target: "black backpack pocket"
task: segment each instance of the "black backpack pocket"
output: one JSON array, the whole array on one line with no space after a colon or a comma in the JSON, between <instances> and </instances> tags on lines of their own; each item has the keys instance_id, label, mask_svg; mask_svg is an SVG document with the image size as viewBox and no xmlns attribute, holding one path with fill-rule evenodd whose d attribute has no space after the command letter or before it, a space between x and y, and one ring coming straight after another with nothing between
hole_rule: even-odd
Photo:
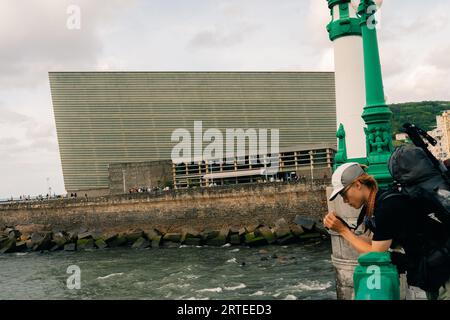
<instances>
[{"instance_id":1,"label":"black backpack pocket","mask_svg":"<svg viewBox=\"0 0 450 320\"><path fill-rule=\"evenodd\" d=\"M449 249L446 245L446 247L437 248L430 251L427 255L423 256L419 259L418 264L414 271L408 273L408 283L411 285L416 286L428 292L435 292L450 279L450 258Z\"/></svg>"}]
</instances>

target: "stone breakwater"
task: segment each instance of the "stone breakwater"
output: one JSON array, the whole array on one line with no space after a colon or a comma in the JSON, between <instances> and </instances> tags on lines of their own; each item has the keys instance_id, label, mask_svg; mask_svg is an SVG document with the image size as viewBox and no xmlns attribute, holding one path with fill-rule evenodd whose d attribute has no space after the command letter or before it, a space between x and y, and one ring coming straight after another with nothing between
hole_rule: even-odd
<instances>
[{"instance_id":1,"label":"stone breakwater","mask_svg":"<svg viewBox=\"0 0 450 320\"><path fill-rule=\"evenodd\" d=\"M28 227L19 226L15 227L7 226L0 229L0 254L29 251L51 251L64 250L69 251L102 249L128 246L135 249L166 247L185 245L200 246L204 245L213 246L233 245L260 246L271 244L285 245L298 242L307 242L320 240L328 238L328 233L314 221L297 216L294 223L287 223L284 218L277 220L273 227L259 224L251 225L241 228L223 228L219 230L204 230L200 231L187 227L181 232L167 232L154 228L146 230L138 229L129 230L125 232L117 233L112 232L104 233L94 230L83 228L68 231L62 230L47 230L33 231Z\"/></svg>"},{"instance_id":2,"label":"stone breakwater","mask_svg":"<svg viewBox=\"0 0 450 320\"><path fill-rule=\"evenodd\" d=\"M298 215L320 221L327 210L326 185L308 185L300 183L263 183L251 185L240 185L206 188L170 190L148 194L126 194L93 198L63 199L44 201L6 203L0 204L0 226L19 226L46 225L63 230L70 230L84 227L90 230L113 231L120 232L138 228L144 230L155 228L165 232L182 232L182 229L188 226L198 230L208 229L219 230L226 226L239 228L256 224L272 225L281 217L291 222Z\"/></svg>"},{"instance_id":3,"label":"stone breakwater","mask_svg":"<svg viewBox=\"0 0 450 320\"><path fill-rule=\"evenodd\" d=\"M128 194L91 198L51 200L47 201L13 202L0 204L1 251L6 252L26 250L47 250L114 247L125 245L137 247L181 245L205 245L244 244L251 245L294 242L316 237L320 238L318 230L309 223L302 226L294 222L303 217L319 223L327 210L326 191L326 184L307 185L300 183L265 183L250 185L238 185L208 188L186 189L165 191L148 194Z\"/></svg>"}]
</instances>

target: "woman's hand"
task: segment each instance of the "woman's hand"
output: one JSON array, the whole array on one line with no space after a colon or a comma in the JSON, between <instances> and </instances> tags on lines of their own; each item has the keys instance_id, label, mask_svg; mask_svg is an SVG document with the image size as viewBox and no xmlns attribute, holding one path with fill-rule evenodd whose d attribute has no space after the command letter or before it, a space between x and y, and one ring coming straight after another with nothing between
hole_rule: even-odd
<instances>
[{"instance_id":1,"label":"woman's hand","mask_svg":"<svg viewBox=\"0 0 450 320\"><path fill-rule=\"evenodd\" d=\"M348 229L346 225L339 219L336 217L335 212L329 212L325 217L323 220L324 226L329 229L338 233L341 233Z\"/></svg>"}]
</instances>

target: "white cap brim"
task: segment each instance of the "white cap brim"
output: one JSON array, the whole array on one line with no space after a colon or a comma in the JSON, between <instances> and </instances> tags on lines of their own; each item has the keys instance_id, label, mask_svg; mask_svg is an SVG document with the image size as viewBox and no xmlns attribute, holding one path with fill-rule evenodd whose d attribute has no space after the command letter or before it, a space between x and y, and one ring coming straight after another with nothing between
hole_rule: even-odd
<instances>
[{"instance_id":1,"label":"white cap brim","mask_svg":"<svg viewBox=\"0 0 450 320\"><path fill-rule=\"evenodd\" d=\"M332 193L329 199L329 201L333 201L337 196L344 188L344 186L336 188L335 188Z\"/></svg>"}]
</instances>

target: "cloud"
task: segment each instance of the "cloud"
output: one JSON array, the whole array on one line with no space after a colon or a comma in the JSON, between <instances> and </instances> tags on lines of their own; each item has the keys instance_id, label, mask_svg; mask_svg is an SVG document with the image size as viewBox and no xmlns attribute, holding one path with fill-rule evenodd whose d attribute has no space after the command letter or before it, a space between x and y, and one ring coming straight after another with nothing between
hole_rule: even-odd
<instances>
[{"instance_id":1,"label":"cloud","mask_svg":"<svg viewBox=\"0 0 450 320\"><path fill-rule=\"evenodd\" d=\"M104 0L93 1L85 0L30 0L26 1L2 0L0 7L0 83L1 88L15 87L31 87L47 79L46 75L49 70L70 69L76 70L94 68L101 54L102 48L98 30L99 26L114 14L118 13L126 6L134 1L129 2L117 0L108 1ZM67 13L68 6L73 4L79 6L81 13L81 28L77 30L71 30L67 28L67 21L71 15Z\"/></svg>"},{"instance_id":2,"label":"cloud","mask_svg":"<svg viewBox=\"0 0 450 320\"><path fill-rule=\"evenodd\" d=\"M49 152L58 152L58 146L56 136L56 130L54 124L48 118L47 121L42 121L26 115L8 109L4 107L2 109L2 117L0 120L0 150L3 156L9 155L14 158L16 152L26 153L31 150Z\"/></svg>"},{"instance_id":3,"label":"cloud","mask_svg":"<svg viewBox=\"0 0 450 320\"><path fill-rule=\"evenodd\" d=\"M28 116L18 112L12 111L3 107L2 108L0 103L1 112L0 119L0 124L24 124L28 123L31 119L32 118Z\"/></svg>"},{"instance_id":4,"label":"cloud","mask_svg":"<svg viewBox=\"0 0 450 320\"><path fill-rule=\"evenodd\" d=\"M386 93L389 98L389 102L403 102L427 100L450 100L450 91L449 72L442 72L449 67L448 57L450 54L448 36L450 29L449 13L450 9L448 1L436 0L431 7L424 3L419 1L409 1L407 14L403 5L400 1L384 1L381 13L381 28L378 32L381 59Z\"/></svg>"},{"instance_id":5,"label":"cloud","mask_svg":"<svg viewBox=\"0 0 450 320\"><path fill-rule=\"evenodd\" d=\"M322 50L326 50L326 48L331 47L331 43L329 39L328 32L326 29L327 25L331 20L330 12L325 1L309 0L308 3L308 7L306 16L305 27L306 32L304 33L302 41L307 41L312 47L320 51Z\"/></svg>"},{"instance_id":6,"label":"cloud","mask_svg":"<svg viewBox=\"0 0 450 320\"><path fill-rule=\"evenodd\" d=\"M48 80L48 72L54 70L96 70L101 64L104 49L103 32L113 25L116 17L126 14L128 8L132 8L137 1L119 0L31 0L25 1L1 0L0 4L0 177L2 182L0 186L0 197L25 193L36 194L42 192L46 176L51 178L56 193L64 193L64 188ZM66 25L68 17L67 8L71 4L78 5L81 10L81 30L69 30Z\"/></svg>"},{"instance_id":7,"label":"cloud","mask_svg":"<svg viewBox=\"0 0 450 320\"><path fill-rule=\"evenodd\" d=\"M245 4L235 1L216 1L215 6L209 8L216 18L206 25L201 23L194 27L195 32L186 45L188 49L199 49L208 48L219 49L227 47L232 47L247 41L251 41L251 38L256 35L258 31L262 31L259 19L249 13L252 7L258 13L258 9L251 1Z\"/></svg>"},{"instance_id":8,"label":"cloud","mask_svg":"<svg viewBox=\"0 0 450 320\"><path fill-rule=\"evenodd\" d=\"M445 45L435 47L431 49L426 58L425 62L439 70L449 72L450 70L450 44L443 44Z\"/></svg>"},{"instance_id":9,"label":"cloud","mask_svg":"<svg viewBox=\"0 0 450 320\"><path fill-rule=\"evenodd\" d=\"M212 48L230 47L244 42L246 37L258 29L257 25L246 24L241 22L240 24L234 25L231 29L224 26L217 25L208 30L204 30L197 33L188 43L188 47L195 49L204 48Z\"/></svg>"}]
</instances>

